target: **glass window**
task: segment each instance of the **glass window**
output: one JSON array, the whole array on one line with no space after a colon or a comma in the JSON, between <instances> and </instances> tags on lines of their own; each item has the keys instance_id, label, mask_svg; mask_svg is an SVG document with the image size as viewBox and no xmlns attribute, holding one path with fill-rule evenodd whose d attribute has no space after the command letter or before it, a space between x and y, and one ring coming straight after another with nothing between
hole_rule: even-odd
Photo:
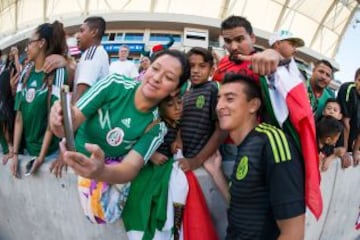
<instances>
[{"instance_id":1,"label":"glass window","mask_svg":"<svg viewBox=\"0 0 360 240\"><path fill-rule=\"evenodd\" d=\"M108 41L109 37L109 34L104 34L102 37L102 41Z\"/></svg>"},{"instance_id":2,"label":"glass window","mask_svg":"<svg viewBox=\"0 0 360 240\"><path fill-rule=\"evenodd\" d=\"M128 41L143 41L144 34L142 33L125 33L125 39L123 40Z\"/></svg>"},{"instance_id":3,"label":"glass window","mask_svg":"<svg viewBox=\"0 0 360 240\"><path fill-rule=\"evenodd\" d=\"M150 41L160 42L164 41L165 42L170 40L169 37L172 36L176 43L177 42L181 42L181 35L177 34L169 34L157 33L154 33L150 34Z\"/></svg>"},{"instance_id":4,"label":"glass window","mask_svg":"<svg viewBox=\"0 0 360 240\"><path fill-rule=\"evenodd\" d=\"M110 33L109 36L109 41L114 41L115 37L115 33Z\"/></svg>"},{"instance_id":5,"label":"glass window","mask_svg":"<svg viewBox=\"0 0 360 240\"><path fill-rule=\"evenodd\" d=\"M123 33L116 33L115 40L118 41L122 41L123 37Z\"/></svg>"}]
</instances>

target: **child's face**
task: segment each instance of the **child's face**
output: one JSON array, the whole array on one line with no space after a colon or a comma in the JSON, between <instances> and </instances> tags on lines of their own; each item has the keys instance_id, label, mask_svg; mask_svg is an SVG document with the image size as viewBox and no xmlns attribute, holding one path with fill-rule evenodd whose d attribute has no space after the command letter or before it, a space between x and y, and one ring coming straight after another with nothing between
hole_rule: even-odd
<instances>
[{"instance_id":1,"label":"child's face","mask_svg":"<svg viewBox=\"0 0 360 240\"><path fill-rule=\"evenodd\" d=\"M164 118L171 121L176 121L180 120L182 113L182 107L183 107L182 103L182 99L179 93L178 95L171 97L166 101L164 101L160 104L160 108L163 119Z\"/></svg>"},{"instance_id":2,"label":"child's face","mask_svg":"<svg viewBox=\"0 0 360 240\"><path fill-rule=\"evenodd\" d=\"M325 141L326 144L331 146L335 146L339 138L341 133L338 133L332 136L327 137Z\"/></svg>"},{"instance_id":3,"label":"child's face","mask_svg":"<svg viewBox=\"0 0 360 240\"><path fill-rule=\"evenodd\" d=\"M191 81L193 85L198 85L208 81L209 77L213 74L213 68L209 63L204 61L203 55L193 54L189 57L189 59L191 70Z\"/></svg>"},{"instance_id":4,"label":"child's face","mask_svg":"<svg viewBox=\"0 0 360 240\"><path fill-rule=\"evenodd\" d=\"M327 103L323 111L323 115L326 116L331 116L336 119L339 120L341 120L342 116L340 109L340 107L338 103L332 102L328 102L330 103Z\"/></svg>"}]
</instances>

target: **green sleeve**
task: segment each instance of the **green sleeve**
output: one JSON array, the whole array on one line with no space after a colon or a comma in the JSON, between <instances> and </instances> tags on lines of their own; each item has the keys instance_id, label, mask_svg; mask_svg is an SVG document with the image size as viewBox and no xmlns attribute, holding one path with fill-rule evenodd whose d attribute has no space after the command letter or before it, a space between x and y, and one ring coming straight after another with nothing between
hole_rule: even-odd
<instances>
[{"instance_id":1,"label":"green sleeve","mask_svg":"<svg viewBox=\"0 0 360 240\"><path fill-rule=\"evenodd\" d=\"M98 109L102 107L105 103L122 97L123 94L127 91L126 87L129 81L125 79L122 75L112 74L97 82L83 95L81 97L76 104L76 105L85 116L87 118L88 118L97 112ZM134 83L136 81L131 81Z\"/></svg>"},{"instance_id":2,"label":"green sleeve","mask_svg":"<svg viewBox=\"0 0 360 240\"><path fill-rule=\"evenodd\" d=\"M134 147L132 148L141 155L146 163L161 144L167 132L167 128L163 122L160 122L154 126L147 132L143 135L141 137Z\"/></svg>"},{"instance_id":3,"label":"green sleeve","mask_svg":"<svg viewBox=\"0 0 360 240\"><path fill-rule=\"evenodd\" d=\"M52 91L51 100L51 106L56 100L60 99L60 95L62 86L67 83L67 78L68 78L66 69L64 68L58 68L56 71L53 81Z\"/></svg>"}]
</instances>

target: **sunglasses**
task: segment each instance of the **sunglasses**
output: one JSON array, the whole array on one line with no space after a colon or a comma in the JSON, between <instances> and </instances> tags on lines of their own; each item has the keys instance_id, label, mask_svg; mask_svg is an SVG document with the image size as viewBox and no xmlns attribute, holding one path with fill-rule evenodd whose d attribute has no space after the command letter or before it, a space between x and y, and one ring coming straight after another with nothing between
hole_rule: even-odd
<instances>
[{"instance_id":1,"label":"sunglasses","mask_svg":"<svg viewBox=\"0 0 360 240\"><path fill-rule=\"evenodd\" d=\"M27 42L27 46L28 46L34 42L40 41L43 39L29 39Z\"/></svg>"}]
</instances>

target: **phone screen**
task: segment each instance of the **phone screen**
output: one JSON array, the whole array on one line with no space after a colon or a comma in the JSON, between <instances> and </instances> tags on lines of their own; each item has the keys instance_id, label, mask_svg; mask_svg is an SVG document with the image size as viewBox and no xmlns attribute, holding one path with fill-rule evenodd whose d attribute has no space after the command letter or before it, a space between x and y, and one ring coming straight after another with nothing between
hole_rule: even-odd
<instances>
[{"instance_id":1,"label":"phone screen","mask_svg":"<svg viewBox=\"0 0 360 240\"><path fill-rule=\"evenodd\" d=\"M69 87L66 85L64 85L61 92L61 103L63 111L64 121L64 126L66 142L66 146L67 150L71 151L75 151L75 144L73 130L72 122L71 109L71 98L69 92Z\"/></svg>"},{"instance_id":2,"label":"phone screen","mask_svg":"<svg viewBox=\"0 0 360 240\"><path fill-rule=\"evenodd\" d=\"M34 163L36 159L37 158L33 158L28 162L26 163L25 170L25 176L29 176L31 175L31 171L33 167Z\"/></svg>"}]
</instances>

